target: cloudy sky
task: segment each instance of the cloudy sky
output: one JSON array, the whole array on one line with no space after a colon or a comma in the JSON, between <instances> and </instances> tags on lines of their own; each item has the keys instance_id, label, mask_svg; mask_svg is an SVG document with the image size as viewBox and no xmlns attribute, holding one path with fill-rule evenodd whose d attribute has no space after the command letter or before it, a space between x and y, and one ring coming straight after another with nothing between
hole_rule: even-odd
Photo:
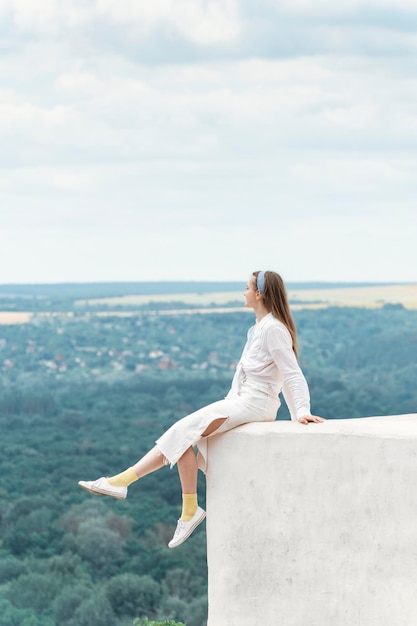
<instances>
[{"instance_id":1,"label":"cloudy sky","mask_svg":"<svg viewBox=\"0 0 417 626\"><path fill-rule=\"evenodd\" d=\"M417 281L417 5L415 0L76 0L0 0L0 283L138 280L244 280L253 269L276 269L288 280L361 281Z\"/></svg>"}]
</instances>

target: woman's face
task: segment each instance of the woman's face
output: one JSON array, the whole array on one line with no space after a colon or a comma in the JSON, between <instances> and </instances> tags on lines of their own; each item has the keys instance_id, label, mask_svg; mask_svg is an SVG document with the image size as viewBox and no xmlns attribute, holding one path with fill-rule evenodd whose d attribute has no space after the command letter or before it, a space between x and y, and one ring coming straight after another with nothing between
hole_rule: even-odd
<instances>
[{"instance_id":1,"label":"woman's face","mask_svg":"<svg viewBox=\"0 0 417 626\"><path fill-rule=\"evenodd\" d=\"M245 306L253 308L257 302L256 293L257 295L256 280L252 274L249 279L246 287L246 291L244 292L245 302Z\"/></svg>"}]
</instances>

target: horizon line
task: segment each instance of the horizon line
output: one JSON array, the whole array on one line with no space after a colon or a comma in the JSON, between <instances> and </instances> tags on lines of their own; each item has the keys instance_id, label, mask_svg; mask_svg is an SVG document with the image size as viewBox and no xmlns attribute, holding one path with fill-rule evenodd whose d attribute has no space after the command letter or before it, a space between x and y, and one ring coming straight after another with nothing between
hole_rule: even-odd
<instances>
[{"instance_id":1,"label":"horizon line","mask_svg":"<svg viewBox=\"0 0 417 626\"><path fill-rule=\"evenodd\" d=\"M0 287L22 287L45 286L57 286L70 285L74 286L83 285L137 285L186 284L208 284L219 285L232 284L241 285L246 282L242 280L213 280L209 279L199 280L184 280L159 279L157 280L108 280L72 281L31 282L1 282ZM329 285L362 286L379 286L402 285L410 285L417 284L417 278L414 280L400 280L384 281L368 280L364 281L346 280L324 280L320 279L296 280L284 280L286 285L302 284Z\"/></svg>"}]
</instances>

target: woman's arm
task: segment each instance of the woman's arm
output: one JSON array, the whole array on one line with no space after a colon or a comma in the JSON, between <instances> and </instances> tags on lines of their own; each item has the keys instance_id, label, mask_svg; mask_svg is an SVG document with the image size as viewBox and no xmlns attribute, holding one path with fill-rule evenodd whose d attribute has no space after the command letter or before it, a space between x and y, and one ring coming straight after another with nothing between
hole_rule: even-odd
<instances>
[{"instance_id":1,"label":"woman's arm","mask_svg":"<svg viewBox=\"0 0 417 626\"><path fill-rule=\"evenodd\" d=\"M323 418L311 415L310 406L310 397L308 385L294 353L290 333L283 327L276 325L270 329L267 337L268 349L283 379L283 386L282 390L285 401L289 409L292 420L305 424L309 422L323 422Z\"/></svg>"}]
</instances>

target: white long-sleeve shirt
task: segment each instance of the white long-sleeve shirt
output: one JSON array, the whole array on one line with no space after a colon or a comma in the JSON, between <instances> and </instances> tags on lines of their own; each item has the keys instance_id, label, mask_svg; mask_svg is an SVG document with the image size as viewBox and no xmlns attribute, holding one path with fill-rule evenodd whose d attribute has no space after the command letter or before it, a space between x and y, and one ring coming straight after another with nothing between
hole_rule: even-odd
<instances>
[{"instance_id":1,"label":"white long-sleeve shirt","mask_svg":"<svg viewBox=\"0 0 417 626\"><path fill-rule=\"evenodd\" d=\"M264 318L249 329L246 343L232 382L231 391L238 391L245 382L253 383L256 387L263 389L276 396L282 391L292 419L297 420L302 417L310 414L310 397L308 385L298 363L292 347L292 339L287 327L269 312Z\"/></svg>"}]
</instances>

